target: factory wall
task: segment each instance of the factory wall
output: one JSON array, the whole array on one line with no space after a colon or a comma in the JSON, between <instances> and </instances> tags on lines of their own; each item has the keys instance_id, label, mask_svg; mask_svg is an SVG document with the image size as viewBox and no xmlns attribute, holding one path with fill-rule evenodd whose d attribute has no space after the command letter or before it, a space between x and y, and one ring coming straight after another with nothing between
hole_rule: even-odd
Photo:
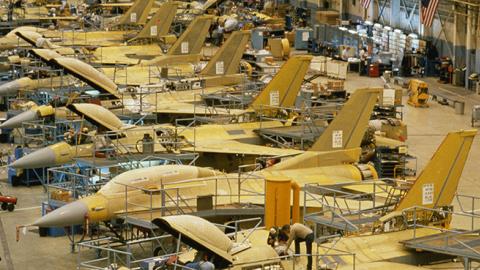
<instances>
[{"instance_id":1,"label":"factory wall","mask_svg":"<svg viewBox=\"0 0 480 270\"><path fill-rule=\"evenodd\" d=\"M480 40L477 36L475 30L471 35L467 35L467 26L468 21L467 16L458 15L456 19L457 23L455 24L453 14L446 22L447 12L452 8L445 1L443 16L445 32L442 31L442 25L437 15L430 29L423 29L423 39L434 41L441 57L450 57L453 61L456 67L460 67L469 66L469 73L480 72L480 52L476 51L477 43L480 47ZM312 12L312 24L315 24L314 15L316 11L325 7L325 2L328 2L329 8L338 11L342 10L342 19L354 21L367 20L376 21L380 13L380 9L378 1L372 0L369 10L365 11L361 5L361 0L290 0L291 5L309 8ZM379 23L401 29L408 34L409 32L419 33L419 25L418 4L409 24L408 19L409 14L400 4L400 0L389 0L383 12ZM477 28L480 23L473 23L479 20L478 16L471 18L472 25ZM412 5L418 0L406 0ZM457 10L457 12L466 13L466 10Z\"/></svg>"},{"instance_id":2,"label":"factory wall","mask_svg":"<svg viewBox=\"0 0 480 270\"><path fill-rule=\"evenodd\" d=\"M442 33L442 26L440 21L437 16L431 28L432 29L423 29L423 38L429 40L436 40L439 36L436 46L441 56L447 56L453 59L456 67L464 67L467 63L467 51L469 56L469 62L472 68L472 72L480 72L480 55L475 49L477 44L480 44L480 40L474 35L471 40L469 48L473 49L467 50L467 16L457 16L457 26L455 30L454 18L453 14L449 21L444 22L446 31ZM393 27L402 29L407 33L414 32L419 33L419 26L418 6L416 11L413 15L410 25L408 21L408 15L404 8L400 8L400 0L390 0L382 14L382 18L379 22ZM361 6L360 0L338 0L343 2L344 10L343 17L354 21L365 18L368 20L376 21L379 15L379 9L378 1L373 1L367 13ZM396 12L392 12L391 5L396 5ZM455 34L456 36L456 45L454 49Z\"/></svg>"}]
</instances>

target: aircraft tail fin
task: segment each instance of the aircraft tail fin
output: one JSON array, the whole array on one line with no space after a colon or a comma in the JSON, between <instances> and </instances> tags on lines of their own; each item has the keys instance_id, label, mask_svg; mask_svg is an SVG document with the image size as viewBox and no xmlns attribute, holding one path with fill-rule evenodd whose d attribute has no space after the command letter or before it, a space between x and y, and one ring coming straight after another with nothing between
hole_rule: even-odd
<instances>
[{"instance_id":1,"label":"aircraft tail fin","mask_svg":"<svg viewBox=\"0 0 480 270\"><path fill-rule=\"evenodd\" d=\"M459 181L477 130L461 130L463 131L452 132L448 134L431 159L419 176L411 188L396 207L395 211L401 211L411 207L418 206L430 208L435 208L450 205L456 192Z\"/></svg>"},{"instance_id":2,"label":"aircraft tail fin","mask_svg":"<svg viewBox=\"0 0 480 270\"><path fill-rule=\"evenodd\" d=\"M160 7L155 14L145 26L134 39L140 39L144 38L157 39L160 37L168 34L171 24L172 24L177 12L177 4L172 2L167 2L160 6Z\"/></svg>"},{"instance_id":3,"label":"aircraft tail fin","mask_svg":"<svg viewBox=\"0 0 480 270\"><path fill-rule=\"evenodd\" d=\"M154 0L138 0L134 2L134 3L120 18L117 24L118 26L125 25L133 25L144 24L147 20L150 11L154 3Z\"/></svg>"},{"instance_id":4,"label":"aircraft tail fin","mask_svg":"<svg viewBox=\"0 0 480 270\"><path fill-rule=\"evenodd\" d=\"M238 73L239 66L243 53L248 42L250 37L250 31L234 31L231 35L225 42L222 46L215 54L205 67L200 73L202 75L207 75L211 76L220 75L228 75Z\"/></svg>"},{"instance_id":5,"label":"aircraft tail fin","mask_svg":"<svg viewBox=\"0 0 480 270\"><path fill-rule=\"evenodd\" d=\"M381 89L377 88L368 88L364 89L359 89L354 92L338 114L328 126L326 129L309 150L312 151L329 151L354 148L360 147L362 139L368 126L368 122Z\"/></svg>"},{"instance_id":6,"label":"aircraft tail fin","mask_svg":"<svg viewBox=\"0 0 480 270\"><path fill-rule=\"evenodd\" d=\"M297 96L299 92L305 76L309 68L310 63L313 57L309 55L297 55L291 57L281 68L278 72L268 84L255 99L249 107L253 109L258 109L263 106L286 107L290 107L294 106Z\"/></svg>"},{"instance_id":7,"label":"aircraft tail fin","mask_svg":"<svg viewBox=\"0 0 480 270\"><path fill-rule=\"evenodd\" d=\"M213 19L213 16L209 15L203 15L197 17L192 21L184 32L169 50L167 55L179 55L196 54L200 54L202 47L204 43Z\"/></svg>"}]
</instances>

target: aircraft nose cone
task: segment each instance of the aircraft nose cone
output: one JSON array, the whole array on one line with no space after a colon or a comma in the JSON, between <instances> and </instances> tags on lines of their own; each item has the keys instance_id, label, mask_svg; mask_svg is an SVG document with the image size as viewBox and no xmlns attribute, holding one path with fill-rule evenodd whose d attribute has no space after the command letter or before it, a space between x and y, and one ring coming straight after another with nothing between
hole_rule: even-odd
<instances>
[{"instance_id":1,"label":"aircraft nose cone","mask_svg":"<svg viewBox=\"0 0 480 270\"><path fill-rule=\"evenodd\" d=\"M16 95L17 93L20 89L20 83L16 80L9 82L0 85L0 96L7 96Z\"/></svg>"},{"instance_id":2,"label":"aircraft nose cone","mask_svg":"<svg viewBox=\"0 0 480 270\"><path fill-rule=\"evenodd\" d=\"M9 119L0 125L0 128L19 128L21 127L23 122L33 121L38 119L38 115L36 111L34 110L29 110L24 112L23 112Z\"/></svg>"},{"instance_id":3,"label":"aircraft nose cone","mask_svg":"<svg viewBox=\"0 0 480 270\"><path fill-rule=\"evenodd\" d=\"M55 151L49 147L45 147L26 155L15 161L10 164L10 167L17 169L40 168L46 167L50 166L55 165L56 157Z\"/></svg>"},{"instance_id":4,"label":"aircraft nose cone","mask_svg":"<svg viewBox=\"0 0 480 270\"><path fill-rule=\"evenodd\" d=\"M62 227L74 225L80 225L84 223L85 217L88 213L88 209L87 204L80 200L79 200L63 206L45 215L33 223L32 226L45 227Z\"/></svg>"}]
</instances>

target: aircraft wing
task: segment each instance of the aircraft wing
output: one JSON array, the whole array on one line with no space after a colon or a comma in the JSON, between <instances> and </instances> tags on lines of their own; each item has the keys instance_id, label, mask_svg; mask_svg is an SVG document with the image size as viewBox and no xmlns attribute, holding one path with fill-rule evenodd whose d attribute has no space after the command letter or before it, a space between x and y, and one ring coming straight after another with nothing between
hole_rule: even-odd
<instances>
[{"instance_id":1,"label":"aircraft wing","mask_svg":"<svg viewBox=\"0 0 480 270\"><path fill-rule=\"evenodd\" d=\"M403 142L393 139L388 138L383 136L375 135L375 137L376 145L379 146L396 147L405 146L405 142Z\"/></svg>"},{"instance_id":2,"label":"aircraft wing","mask_svg":"<svg viewBox=\"0 0 480 270\"><path fill-rule=\"evenodd\" d=\"M108 77L113 80L118 84L132 85L143 86L148 82L148 84L157 84L162 81L161 74L161 67L155 66L154 67L148 66L131 66L120 69L118 68L102 68L103 73ZM189 74L193 76L195 69L194 65L190 64L185 64L179 63L174 66L174 68L168 68L168 76L176 76L180 75Z\"/></svg>"},{"instance_id":3,"label":"aircraft wing","mask_svg":"<svg viewBox=\"0 0 480 270\"><path fill-rule=\"evenodd\" d=\"M229 110L221 108L214 108L206 106L202 104L198 104L187 102L174 102L176 101L168 102L163 102L158 104L154 104L150 103L149 104L143 103L141 107L143 111L153 112L162 114L189 115L195 115L193 114L202 115L238 115L244 113L244 110L233 109ZM140 110L140 102L133 100L124 100L125 107L132 111Z\"/></svg>"},{"instance_id":4,"label":"aircraft wing","mask_svg":"<svg viewBox=\"0 0 480 270\"><path fill-rule=\"evenodd\" d=\"M101 64L119 64L134 65L139 64L141 60L150 60L154 58L159 55L163 55L163 51L158 45L154 44L148 45L121 46L102 47L95 50L93 54L95 57L94 63ZM121 76L125 77L125 74L121 74Z\"/></svg>"},{"instance_id":5,"label":"aircraft wing","mask_svg":"<svg viewBox=\"0 0 480 270\"><path fill-rule=\"evenodd\" d=\"M166 104L163 106L158 106L154 112L160 113L177 114L183 114L212 115L239 115L245 112L244 110L234 109L213 108L203 105L196 105L189 103L180 103L176 104Z\"/></svg>"},{"instance_id":6,"label":"aircraft wing","mask_svg":"<svg viewBox=\"0 0 480 270\"><path fill-rule=\"evenodd\" d=\"M116 8L114 7L123 8L128 8L132 6L134 4L132 3L102 3L97 5L102 8Z\"/></svg>"},{"instance_id":7,"label":"aircraft wing","mask_svg":"<svg viewBox=\"0 0 480 270\"><path fill-rule=\"evenodd\" d=\"M347 191L359 193L372 194L375 192L377 197L382 198L386 198L389 194L389 189L385 189L385 186L381 185L377 185L374 189L374 185L372 184L365 185L361 184L354 184L350 185L346 185L341 188ZM399 189L395 189L397 190L391 191L393 196L399 196L401 195L401 191Z\"/></svg>"},{"instance_id":8,"label":"aircraft wing","mask_svg":"<svg viewBox=\"0 0 480 270\"><path fill-rule=\"evenodd\" d=\"M335 171L335 175L327 175L323 170L322 172L322 167L318 167L302 169L282 170L274 170L264 171L263 174L266 178L269 175L286 177L291 179L296 182L302 187L306 184L313 184L315 183L323 185L339 185L354 184L359 182L359 180L353 179L345 175L349 174L346 172L344 177L342 172L343 168L340 164L336 173Z\"/></svg>"},{"instance_id":9,"label":"aircraft wing","mask_svg":"<svg viewBox=\"0 0 480 270\"><path fill-rule=\"evenodd\" d=\"M184 148L181 149L188 152L202 152L215 153L236 154L247 155L270 156L285 156L296 155L304 152L300 150L276 148L258 145L248 144L239 142L237 141L229 140L227 141L220 141L202 142L199 146Z\"/></svg>"},{"instance_id":10,"label":"aircraft wing","mask_svg":"<svg viewBox=\"0 0 480 270\"><path fill-rule=\"evenodd\" d=\"M62 20L69 21L74 21L79 19L79 17L77 16L58 16L54 17L46 16L35 16L28 19L35 20L44 20L51 21L55 20L58 21Z\"/></svg>"}]
</instances>

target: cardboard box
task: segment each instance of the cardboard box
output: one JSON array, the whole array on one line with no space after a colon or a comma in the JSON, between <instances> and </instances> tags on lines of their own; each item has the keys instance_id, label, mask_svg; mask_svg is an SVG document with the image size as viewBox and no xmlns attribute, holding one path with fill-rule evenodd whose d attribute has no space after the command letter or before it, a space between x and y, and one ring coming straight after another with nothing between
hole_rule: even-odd
<instances>
[{"instance_id":1,"label":"cardboard box","mask_svg":"<svg viewBox=\"0 0 480 270\"><path fill-rule=\"evenodd\" d=\"M315 16L317 24L318 23L332 25L337 25L338 23L339 16L339 12L335 11L317 11Z\"/></svg>"},{"instance_id":2,"label":"cardboard box","mask_svg":"<svg viewBox=\"0 0 480 270\"><path fill-rule=\"evenodd\" d=\"M268 65L273 65L274 63L274 58L270 56L264 58L265 63L270 64Z\"/></svg>"},{"instance_id":3,"label":"cardboard box","mask_svg":"<svg viewBox=\"0 0 480 270\"><path fill-rule=\"evenodd\" d=\"M344 90L344 81L340 80L330 80L328 81L327 82L327 88L333 90Z\"/></svg>"},{"instance_id":4,"label":"cardboard box","mask_svg":"<svg viewBox=\"0 0 480 270\"><path fill-rule=\"evenodd\" d=\"M384 89L380 92L379 99L379 105L382 106L398 106L402 105L402 97L403 93L402 89Z\"/></svg>"}]
</instances>

